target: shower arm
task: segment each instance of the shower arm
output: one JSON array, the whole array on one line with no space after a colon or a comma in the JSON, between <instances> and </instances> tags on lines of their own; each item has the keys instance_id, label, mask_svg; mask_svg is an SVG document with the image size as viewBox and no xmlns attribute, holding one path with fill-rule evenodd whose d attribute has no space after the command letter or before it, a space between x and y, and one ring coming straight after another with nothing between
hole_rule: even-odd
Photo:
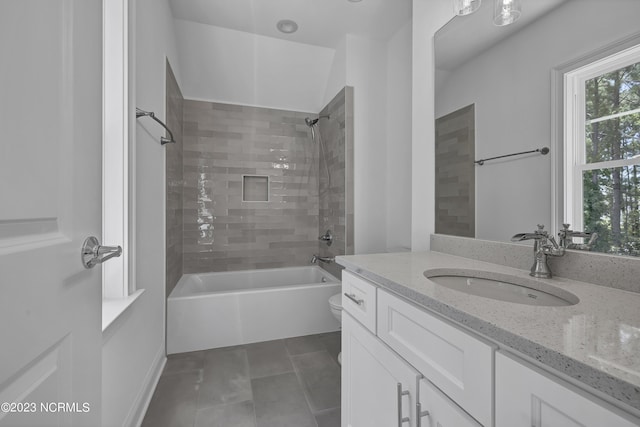
<instances>
[{"instance_id":1,"label":"shower arm","mask_svg":"<svg viewBox=\"0 0 640 427\"><path fill-rule=\"evenodd\" d=\"M154 112L146 111L136 107L136 119L144 116L148 116L150 117L166 129L170 137L171 138L167 138L163 136L161 136L160 140L162 146L168 143L176 143L173 134L169 128L160 120L156 117Z\"/></svg>"}]
</instances>

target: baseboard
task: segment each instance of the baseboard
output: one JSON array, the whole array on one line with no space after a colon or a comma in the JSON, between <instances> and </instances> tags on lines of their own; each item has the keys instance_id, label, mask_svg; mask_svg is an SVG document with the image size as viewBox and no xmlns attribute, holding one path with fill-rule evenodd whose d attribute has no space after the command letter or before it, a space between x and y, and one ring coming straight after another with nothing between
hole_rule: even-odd
<instances>
[{"instance_id":1,"label":"baseboard","mask_svg":"<svg viewBox=\"0 0 640 427\"><path fill-rule=\"evenodd\" d=\"M156 387L166 363L165 348L163 344L159 349L146 375L144 383L131 407L131 409L122 426L140 427Z\"/></svg>"}]
</instances>

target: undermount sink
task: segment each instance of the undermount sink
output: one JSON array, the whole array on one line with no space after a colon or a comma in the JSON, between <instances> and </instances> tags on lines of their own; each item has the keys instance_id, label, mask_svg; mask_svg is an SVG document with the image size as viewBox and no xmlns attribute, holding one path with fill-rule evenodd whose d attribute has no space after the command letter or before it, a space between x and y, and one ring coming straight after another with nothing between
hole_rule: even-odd
<instances>
[{"instance_id":1,"label":"undermount sink","mask_svg":"<svg viewBox=\"0 0 640 427\"><path fill-rule=\"evenodd\" d=\"M555 286L536 280L494 272L456 269L431 269L424 272L425 277L439 285L464 293L507 302L538 306L567 306L574 305L579 302L579 298L571 293Z\"/></svg>"}]
</instances>

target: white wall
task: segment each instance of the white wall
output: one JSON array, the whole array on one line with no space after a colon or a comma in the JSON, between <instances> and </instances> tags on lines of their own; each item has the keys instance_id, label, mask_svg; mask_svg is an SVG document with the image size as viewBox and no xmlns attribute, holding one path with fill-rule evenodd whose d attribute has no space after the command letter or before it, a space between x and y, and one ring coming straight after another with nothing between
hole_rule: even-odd
<instances>
[{"instance_id":1,"label":"white wall","mask_svg":"<svg viewBox=\"0 0 640 427\"><path fill-rule=\"evenodd\" d=\"M386 160L387 126L386 113L387 89L387 48L386 43L371 40L358 36L346 35L346 84L354 87L354 247L356 254L384 252L386 248L386 207L387 193L386 189L387 169Z\"/></svg>"},{"instance_id":2,"label":"white wall","mask_svg":"<svg viewBox=\"0 0 640 427\"><path fill-rule=\"evenodd\" d=\"M136 122L135 177L135 226L136 288L146 290L129 309L107 329L103 337L102 398L103 426L135 425L139 422L165 359L165 286L164 243L165 151L158 141L164 130L151 120L140 119ZM173 21L167 0L136 0L136 29L135 33L136 67L135 97L137 107L156 112L162 120L165 116L165 56L168 56L179 81L180 75L177 65Z\"/></svg>"},{"instance_id":3,"label":"white wall","mask_svg":"<svg viewBox=\"0 0 640 427\"><path fill-rule=\"evenodd\" d=\"M412 23L409 21L387 42L387 102L386 109L387 113L386 160L387 175L386 184L386 218L387 250L392 251L411 247L411 99L412 81L411 83Z\"/></svg>"},{"instance_id":4,"label":"white wall","mask_svg":"<svg viewBox=\"0 0 640 427\"><path fill-rule=\"evenodd\" d=\"M327 103L344 84L354 87L354 226L355 254L402 250L411 246L411 57L411 22L407 22L387 43L348 34L337 48L325 95Z\"/></svg>"},{"instance_id":5,"label":"white wall","mask_svg":"<svg viewBox=\"0 0 640 427\"><path fill-rule=\"evenodd\" d=\"M323 109L346 84L347 51L346 40L345 36L338 44L336 47L327 81L323 101Z\"/></svg>"},{"instance_id":6,"label":"white wall","mask_svg":"<svg viewBox=\"0 0 640 427\"><path fill-rule=\"evenodd\" d=\"M411 237L413 251L428 250L430 234L434 232L435 222L434 202L435 198L435 189L434 180L435 176L434 149L435 132L434 123L434 78L433 37L436 31L454 16L451 0L413 0L412 55L413 62L412 67L412 167L412 220Z\"/></svg>"},{"instance_id":7,"label":"white wall","mask_svg":"<svg viewBox=\"0 0 640 427\"><path fill-rule=\"evenodd\" d=\"M183 83L181 87L184 98L307 112L318 112L327 104L323 102L328 77L334 57L334 49L297 43L183 20L175 20L178 50Z\"/></svg>"}]
</instances>

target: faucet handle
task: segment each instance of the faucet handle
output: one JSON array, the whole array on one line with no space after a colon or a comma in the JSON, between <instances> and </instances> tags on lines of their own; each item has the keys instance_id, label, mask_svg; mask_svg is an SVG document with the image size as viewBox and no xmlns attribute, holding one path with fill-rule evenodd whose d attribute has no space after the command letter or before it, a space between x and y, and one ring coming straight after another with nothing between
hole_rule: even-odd
<instances>
[{"instance_id":1,"label":"faucet handle","mask_svg":"<svg viewBox=\"0 0 640 427\"><path fill-rule=\"evenodd\" d=\"M537 225L538 229L535 232L535 234L539 235L548 236L548 232L545 230L544 229L545 226L543 224L539 224Z\"/></svg>"},{"instance_id":2,"label":"faucet handle","mask_svg":"<svg viewBox=\"0 0 640 427\"><path fill-rule=\"evenodd\" d=\"M328 245L326 246L331 246L331 245L333 241L333 236L330 230L327 230L324 235L319 236L318 239L318 240L323 241Z\"/></svg>"}]
</instances>

